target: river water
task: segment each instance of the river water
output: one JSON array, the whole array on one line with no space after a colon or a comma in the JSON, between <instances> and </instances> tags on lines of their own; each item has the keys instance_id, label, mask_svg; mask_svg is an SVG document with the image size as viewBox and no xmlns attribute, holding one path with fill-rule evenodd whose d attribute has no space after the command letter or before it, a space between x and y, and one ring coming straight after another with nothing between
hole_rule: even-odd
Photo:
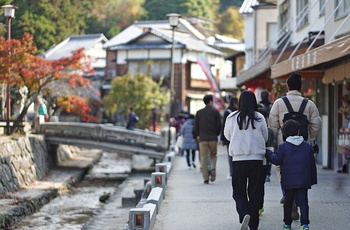
<instances>
[{"instance_id":1,"label":"river water","mask_svg":"<svg viewBox=\"0 0 350 230\"><path fill-rule=\"evenodd\" d=\"M132 160L130 156L120 154L104 152L98 162L90 169L88 173L81 182L50 202L33 215L27 217L13 227L13 229L33 229L38 230L81 229L85 223L88 221L106 204L100 201L100 197L106 194L113 194L120 183L129 176L132 170Z\"/></svg>"}]
</instances>

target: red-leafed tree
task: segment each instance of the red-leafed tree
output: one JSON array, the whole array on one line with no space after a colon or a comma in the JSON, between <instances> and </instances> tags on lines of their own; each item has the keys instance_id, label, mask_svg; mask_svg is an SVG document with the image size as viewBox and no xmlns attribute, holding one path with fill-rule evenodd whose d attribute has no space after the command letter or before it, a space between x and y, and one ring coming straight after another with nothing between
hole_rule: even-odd
<instances>
[{"instance_id":1,"label":"red-leafed tree","mask_svg":"<svg viewBox=\"0 0 350 230\"><path fill-rule=\"evenodd\" d=\"M63 96L58 99L57 104L60 108L68 113L75 114L80 116L82 121L87 122L98 122L98 119L90 114L90 107L88 103L80 97L79 97L75 95L72 95L68 96Z\"/></svg>"},{"instance_id":2,"label":"red-leafed tree","mask_svg":"<svg viewBox=\"0 0 350 230\"><path fill-rule=\"evenodd\" d=\"M82 86L90 87L88 79L84 78L82 74L94 72L88 62L84 61L87 58L84 53L83 49L75 50L70 57L65 57L58 60L47 60L35 55L36 48L33 44L33 36L27 33L25 33L21 40L14 39L10 40L0 37L0 83L5 84L15 85L19 87L27 86L28 93L25 99L24 106L21 112L14 123L16 128L24 118L30 105L34 102L44 89L52 82L65 79L74 87L78 84Z\"/></svg>"}]
</instances>

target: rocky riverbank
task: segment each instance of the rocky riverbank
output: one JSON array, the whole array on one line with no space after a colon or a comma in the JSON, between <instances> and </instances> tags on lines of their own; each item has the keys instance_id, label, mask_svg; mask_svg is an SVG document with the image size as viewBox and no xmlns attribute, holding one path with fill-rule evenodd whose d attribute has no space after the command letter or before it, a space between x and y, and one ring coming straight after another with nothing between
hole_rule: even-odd
<instances>
[{"instance_id":1,"label":"rocky riverbank","mask_svg":"<svg viewBox=\"0 0 350 230\"><path fill-rule=\"evenodd\" d=\"M2 172L8 168L10 172L6 171L7 184L17 185L18 180L18 186L2 186L6 188L12 188L12 191L4 191L0 197L0 229L12 229L27 216L36 213L44 206L54 199L70 190L87 175L94 174L94 178L101 174L108 175L114 177L112 171L118 174L119 179L122 177L127 179L114 190L108 200L98 212L84 225L83 229L96 229L97 226L104 226L105 229L122 229L128 221L128 212L130 207L123 206L122 200L126 198L128 199L134 195L134 189L143 188L143 181L145 177L149 177L154 168L152 165L153 161L147 157L137 155L130 159L129 163L125 163L115 171L116 164L109 161L101 157L103 153L99 150L82 150L78 148L69 146L60 146L55 157L46 150L46 145L42 136L32 136L28 137L19 137L12 140L8 138L0 144L6 147L1 147L2 151L0 157L2 163L0 170ZM20 180L16 179L19 175L26 179ZM55 161L59 162L57 166L53 165ZM28 228L36 227L31 224ZM17 166L12 169L12 165ZM5 174L0 177L4 178Z\"/></svg>"},{"instance_id":2,"label":"rocky riverbank","mask_svg":"<svg viewBox=\"0 0 350 230\"><path fill-rule=\"evenodd\" d=\"M37 211L44 205L64 191L70 186L81 180L81 179L93 164L100 156L100 151L94 151L82 152L79 148L68 146L60 146L57 150L57 155L52 155L48 150L43 136L39 135L29 135L31 136L10 137L1 137L0 153L0 229L9 229L12 224ZM63 167L67 164L74 167ZM59 165L54 165L56 161Z\"/></svg>"}]
</instances>

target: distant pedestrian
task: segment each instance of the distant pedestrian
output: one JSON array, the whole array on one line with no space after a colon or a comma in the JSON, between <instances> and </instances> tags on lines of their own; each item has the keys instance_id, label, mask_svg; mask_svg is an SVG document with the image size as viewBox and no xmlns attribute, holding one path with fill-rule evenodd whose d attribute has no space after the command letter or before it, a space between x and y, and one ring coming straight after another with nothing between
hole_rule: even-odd
<instances>
[{"instance_id":1,"label":"distant pedestrian","mask_svg":"<svg viewBox=\"0 0 350 230\"><path fill-rule=\"evenodd\" d=\"M265 144L268 138L268 131L266 122L264 117L258 110L257 101L255 95L252 91L247 90L242 92L239 101L239 107L238 111L232 113L227 117L224 132L225 137L230 141L229 148L229 153L232 157L233 163L233 176L232 180L233 196L241 225L241 230L247 230L249 225L250 230L258 229L259 223L259 216L258 212L259 208L260 195L263 188L261 183L263 159L265 155L266 149Z\"/></svg>"},{"instance_id":2,"label":"distant pedestrian","mask_svg":"<svg viewBox=\"0 0 350 230\"><path fill-rule=\"evenodd\" d=\"M128 122L126 128L130 130L134 130L135 127L139 120L139 118L135 113L133 109L133 107L129 107L128 110L129 114L128 115Z\"/></svg>"},{"instance_id":3,"label":"distant pedestrian","mask_svg":"<svg viewBox=\"0 0 350 230\"><path fill-rule=\"evenodd\" d=\"M293 207L294 199L297 205L300 209L300 216L301 230L309 229L309 222L308 188L310 190L312 185L317 184L317 171L312 148L308 142L304 141L303 136L299 136L300 127L297 121L289 120L282 126L282 131L286 138L286 142L279 145L276 153L267 150L266 156L270 162L276 165L280 165L281 175L281 184L285 192L284 211L284 225L283 229L287 230L291 229L292 219L291 215Z\"/></svg>"},{"instance_id":4,"label":"distant pedestrian","mask_svg":"<svg viewBox=\"0 0 350 230\"><path fill-rule=\"evenodd\" d=\"M227 148L228 160L229 168L229 172L227 178L227 179L232 180L233 169L232 166L232 156L229 155L229 140L226 139L224 135L225 121L226 123L227 116L238 109L238 99L235 97L231 97L229 103L229 105L224 113L223 117L222 130L220 140L221 138L222 145L226 146Z\"/></svg>"},{"instance_id":5,"label":"distant pedestrian","mask_svg":"<svg viewBox=\"0 0 350 230\"><path fill-rule=\"evenodd\" d=\"M182 112L181 114L180 112L175 118L171 117L169 122L170 126L175 128L175 133L176 131L175 137L176 145L178 148L177 156L183 156L182 142L183 137L180 137L180 131L183 124L186 121L187 117L188 116L183 116Z\"/></svg>"},{"instance_id":6,"label":"distant pedestrian","mask_svg":"<svg viewBox=\"0 0 350 230\"><path fill-rule=\"evenodd\" d=\"M214 182L216 178L217 149L218 142L218 138L220 134L222 126L221 121L221 116L218 110L213 107L213 95L205 95L203 99L205 107L197 112L195 117L194 132L199 138L199 150L200 154L201 170L204 181L204 185L209 183L208 158L210 158L210 178L211 182Z\"/></svg>"},{"instance_id":7,"label":"distant pedestrian","mask_svg":"<svg viewBox=\"0 0 350 230\"><path fill-rule=\"evenodd\" d=\"M258 104L258 108L263 108L267 113L267 119L269 118L269 114L272 106L272 104L269 99L269 92L267 91L262 91L260 94L261 101ZM271 164L268 164L267 166L267 170L266 179L265 177L266 182L270 182L271 170Z\"/></svg>"},{"instance_id":8,"label":"distant pedestrian","mask_svg":"<svg viewBox=\"0 0 350 230\"><path fill-rule=\"evenodd\" d=\"M184 136L183 137L182 149L186 152L186 159L189 169L191 169L191 167L196 168L195 160L195 156L196 152L198 149L198 143L194 136L193 135L194 119L194 115L190 114L185 122L182 126L180 131L180 135ZM192 154L192 157L189 155Z\"/></svg>"},{"instance_id":9,"label":"distant pedestrian","mask_svg":"<svg viewBox=\"0 0 350 230\"><path fill-rule=\"evenodd\" d=\"M268 178L271 168L271 164L265 157L263 160L263 165L261 175L262 173L261 182L260 180L262 188L260 198L261 196L259 207L259 215L261 215L264 211L264 205L265 185L265 181L271 181L269 180L265 180ZM271 128L268 128L268 139L266 142L266 149L273 151L276 149L276 143L275 141L273 132ZM264 108L258 108L258 110L265 118L266 122L268 122L268 111Z\"/></svg>"},{"instance_id":10,"label":"distant pedestrian","mask_svg":"<svg viewBox=\"0 0 350 230\"><path fill-rule=\"evenodd\" d=\"M46 104L45 104L43 99L41 98L39 98L38 101L38 108L39 106L38 111L39 115L43 115L44 116L44 120L47 121L49 120L49 117Z\"/></svg>"}]
</instances>

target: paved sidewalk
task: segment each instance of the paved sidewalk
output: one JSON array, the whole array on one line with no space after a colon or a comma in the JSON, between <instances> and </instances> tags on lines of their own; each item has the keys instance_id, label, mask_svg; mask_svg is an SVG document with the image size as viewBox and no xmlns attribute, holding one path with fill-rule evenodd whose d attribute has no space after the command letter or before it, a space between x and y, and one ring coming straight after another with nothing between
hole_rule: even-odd
<instances>
[{"instance_id":1,"label":"paved sidewalk","mask_svg":"<svg viewBox=\"0 0 350 230\"><path fill-rule=\"evenodd\" d=\"M161 206L154 229L155 230L239 230L240 226L235 208L235 204L232 195L231 181L227 180L228 166L226 150L223 146L219 146L216 181L207 185L203 184L203 180L199 168L198 155L196 156L197 168L189 170L186 163L185 157L176 157L173 170L169 178L165 193L165 198ZM350 229L350 174L338 174L332 170L324 170L318 167L318 185L313 186L309 193L310 219L310 229L319 230ZM283 219L283 208L280 203L281 195L281 189L273 166L271 172L271 182L265 183L265 203L264 207L265 211L260 217L260 221L259 230L277 230L282 229ZM294 221L292 225L292 229L299 230L300 226L299 221Z\"/></svg>"}]
</instances>

